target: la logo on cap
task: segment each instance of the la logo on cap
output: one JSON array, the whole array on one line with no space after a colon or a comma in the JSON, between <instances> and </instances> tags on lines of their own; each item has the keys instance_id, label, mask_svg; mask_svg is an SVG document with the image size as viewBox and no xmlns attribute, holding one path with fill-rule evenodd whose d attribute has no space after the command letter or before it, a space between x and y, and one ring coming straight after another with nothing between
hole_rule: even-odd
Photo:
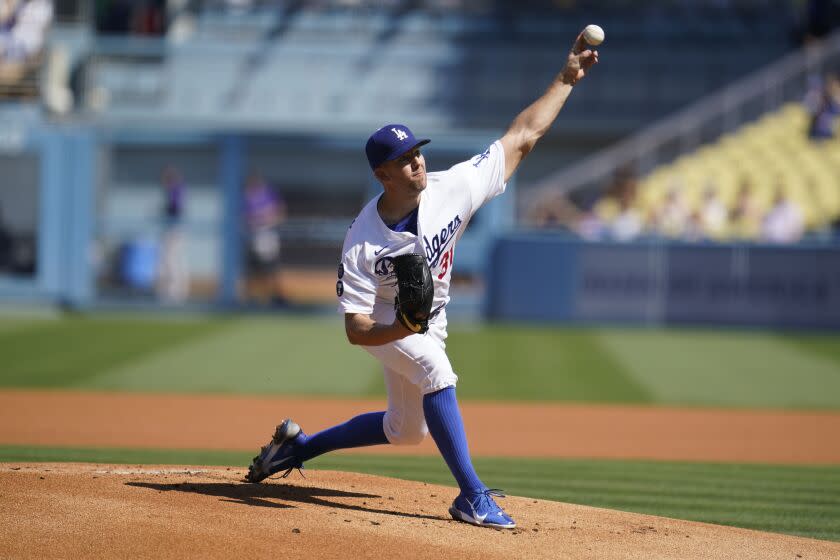
<instances>
[{"instance_id":1,"label":"la logo on cap","mask_svg":"<svg viewBox=\"0 0 840 560\"><path fill-rule=\"evenodd\" d=\"M393 161L412 148L418 148L430 142L428 138L416 139L410 128L402 124L396 123L389 123L376 130L369 138L366 144L365 149L370 167L375 170L379 166L388 161Z\"/></svg>"}]
</instances>

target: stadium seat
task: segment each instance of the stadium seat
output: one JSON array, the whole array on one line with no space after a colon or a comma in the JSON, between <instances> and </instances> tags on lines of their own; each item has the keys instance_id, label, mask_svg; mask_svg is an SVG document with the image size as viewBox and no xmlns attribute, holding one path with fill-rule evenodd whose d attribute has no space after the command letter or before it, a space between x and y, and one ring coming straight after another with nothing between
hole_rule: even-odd
<instances>
[{"instance_id":1,"label":"stadium seat","mask_svg":"<svg viewBox=\"0 0 840 560\"><path fill-rule=\"evenodd\" d=\"M720 198L730 211L734 209L741 183L747 181L754 186L754 202L763 214L772 204L777 186L781 185L788 197L802 209L808 229L820 229L840 216L840 184L836 181L840 174L840 139L817 144L807 139L807 115L801 104L789 103L777 110L769 113L669 163L658 166L641 179L637 207L646 212L661 202L670 185L679 184L688 206L697 210L707 185L714 185ZM731 224L727 235L731 238L754 238L758 233L759 224L754 221Z\"/></svg>"}]
</instances>

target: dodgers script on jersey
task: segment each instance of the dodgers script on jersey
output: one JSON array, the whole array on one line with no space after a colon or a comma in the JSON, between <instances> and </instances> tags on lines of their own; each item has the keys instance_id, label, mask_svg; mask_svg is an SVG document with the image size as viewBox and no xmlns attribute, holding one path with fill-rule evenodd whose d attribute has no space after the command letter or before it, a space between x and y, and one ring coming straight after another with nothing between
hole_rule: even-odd
<instances>
[{"instance_id":1,"label":"dodgers script on jersey","mask_svg":"<svg viewBox=\"0 0 840 560\"><path fill-rule=\"evenodd\" d=\"M433 312L438 312L431 322L432 327L445 330L446 321L444 308L449 299L449 289L455 257L455 246L475 212L485 203L505 190L505 172L504 151L500 142L496 141L485 151L444 171L428 173L427 188L421 193L417 222L417 235L407 232L396 232L386 227L377 210L378 195L366 205L348 231L343 248L338 273L337 293L339 297L339 311L343 313L360 313L370 315L377 322L393 322L396 281L391 260L394 256L411 252L425 254L435 285Z\"/></svg>"}]
</instances>

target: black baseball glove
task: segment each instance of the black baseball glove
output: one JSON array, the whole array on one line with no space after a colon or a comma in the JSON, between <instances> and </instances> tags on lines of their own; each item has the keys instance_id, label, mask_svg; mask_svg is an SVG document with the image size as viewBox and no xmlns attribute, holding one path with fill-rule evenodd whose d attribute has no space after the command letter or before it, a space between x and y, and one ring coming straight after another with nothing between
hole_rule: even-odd
<instances>
[{"instance_id":1,"label":"black baseball glove","mask_svg":"<svg viewBox=\"0 0 840 560\"><path fill-rule=\"evenodd\" d=\"M398 320L406 327L413 332L422 334L428 332L428 325L434 297L434 285L432 275L424 255L413 253L393 257L392 262L397 281L397 293L395 301L395 309Z\"/></svg>"}]
</instances>

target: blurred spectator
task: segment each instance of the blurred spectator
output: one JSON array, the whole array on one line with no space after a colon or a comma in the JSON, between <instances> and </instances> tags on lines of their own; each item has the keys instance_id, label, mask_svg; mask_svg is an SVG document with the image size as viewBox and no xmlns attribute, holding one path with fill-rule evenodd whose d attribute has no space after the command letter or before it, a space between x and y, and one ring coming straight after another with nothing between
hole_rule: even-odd
<instances>
[{"instance_id":1,"label":"blurred spectator","mask_svg":"<svg viewBox=\"0 0 840 560\"><path fill-rule=\"evenodd\" d=\"M661 206L653 212L654 229L661 235L672 238L679 238L683 236L687 225L690 213L682 194L682 183L674 183L669 189Z\"/></svg>"},{"instance_id":2,"label":"blurred spectator","mask_svg":"<svg viewBox=\"0 0 840 560\"><path fill-rule=\"evenodd\" d=\"M773 205L764 218L762 224L761 236L763 241L774 243L796 243L802 238L805 226L803 213L797 204L786 195L783 186L779 185L776 189Z\"/></svg>"},{"instance_id":3,"label":"blurred spectator","mask_svg":"<svg viewBox=\"0 0 840 560\"><path fill-rule=\"evenodd\" d=\"M703 218L703 213L698 209L690 213L686 221L682 237L683 240L691 242L701 242L709 239L709 233L706 229Z\"/></svg>"},{"instance_id":4,"label":"blurred spectator","mask_svg":"<svg viewBox=\"0 0 840 560\"><path fill-rule=\"evenodd\" d=\"M53 6L49 0L0 0L0 85L16 84L39 65L47 31L53 16Z\"/></svg>"},{"instance_id":5,"label":"blurred spectator","mask_svg":"<svg viewBox=\"0 0 840 560\"><path fill-rule=\"evenodd\" d=\"M622 191L622 196L618 199L619 207L619 212L611 222L608 227L610 236L614 239L620 241L629 241L638 237L643 232L643 222L642 215L635 206L635 187Z\"/></svg>"},{"instance_id":6,"label":"blurred spectator","mask_svg":"<svg viewBox=\"0 0 840 560\"><path fill-rule=\"evenodd\" d=\"M574 233L587 240L598 240L604 235L604 225L594 213L582 210L563 193L552 193L539 199L531 215L531 221L536 227L551 228L562 228Z\"/></svg>"},{"instance_id":7,"label":"blurred spectator","mask_svg":"<svg viewBox=\"0 0 840 560\"><path fill-rule=\"evenodd\" d=\"M728 217L728 212L726 207L719 197L717 187L713 184L708 184L704 192L700 213L697 217L705 238L719 238L723 236L726 230Z\"/></svg>"},{"instance_id":8,"label":"blurred spectator","mask_svg":"<svg viewBox=\"0 0 840 560\"><path fill-rule=\"evenodd\" d=\"M549 197L541 197L536 207L532 216L532 221L539 227L549 228L562 227L569 227L574 221L577 214L577 209L573 207L566 197L561 194L557 194Z\"/></svg>"},{"instance_id":9,"label":"blurred spectator","mask_svg":"<svg viewBox=\"0 0 840 560\"><path fill-rule=\"evenodd\" d=\"M531 213L531 221L538 227L552 228L561 227L572 229L575 222L576 222L581 211L561 192L552 192L539 196Z\"/></svg>"},{"instance_id":10,"label":"blurred spectator","mask_svg":"<svg viewBox=\"0 0 840 560\"><path fill-rule=\"evenodd\" d=\"M53 10L52 3L48 0L0 0L0 55L5 62L24 62L39 54L43 47L47 30L52 20Z\"/></svg>"},{"instance_id":11,"label":"blurred spectator","mask_svg":"<svg viewBox=\"0 0 840 560\"><path fill-rule=\"evenodd\" d=\"M573 226L573 231L583 239L589 241L595 241L603 238L604 234L604 225L598 217L592 212L582 211L578 216Z\"/></svg>"},{"instance_id":12,"label":"blurred spectator","mask_svg":"<svg viewBox=\"0 0 840 560\"><path fill-rule=\"evenodd\" d=\"M835 73L828 73L823 78L814 80L804 100L804 104L810 116L808 135L812 140L821 140L833 138L835 134L835 120L840 111L840 77Z\"/></svg>"},{"instance_id":13,"label":"blurred spectator","mask_svg":"<svg viewBox=\"0 0 840 560\"><path fill-rule=\"evenodd\" d=\"M279 194L262 176L254 174L247 180L244 196L244 205L245 219L248 230L248 275L246 283L246 298L250 301L265 303L282 301L282 292L279 273L281 247L280 226L287 218L287 209L285 201Z\"/></svg>"},{"instance_id":14,"label":"blurred spectator","mask_svg":"<svg viewBox=\"0 0 840 560\"><path fill-rule=\"evenodd\" d=\"M621 241L628 241L636 238L642 233L644 224L642 215L636 206L638 186L635 170L630 166L626 166L617 170L612 184L605 197L598 201L595 206L594 214L604 225L604 230L607 237Z\"/></svg>"},{"instance_id":15,"label":"blurred spectator","mask_svg":"<svg viewBox=\"0 0 840 560\"><path fill-rule=\"evenodd\" d=\"M172 166L168 166L162 171L161 178L163 201L163 236L161 247L159 273L157 285L158 296L164 301L176 303L182 302L188 297L189 287L189 273L186 249L186 238L182 226L186 201L186 185L179 171Z\"/></svg>"},{"instance_id":16,"label":"blurred spectator","mask_svg":"<svg viewBox=\"0 0 840 560\"><path fill-rule=\"evenodd\" d=\"M760 209L755 199L752 185L749 180L745 178L742 182L737 195L735 203L730 216L730 221L729 232L731 236L740 239L757 239L760 232L761 220L761 214Z\"/></svg>"}]
</instances>

